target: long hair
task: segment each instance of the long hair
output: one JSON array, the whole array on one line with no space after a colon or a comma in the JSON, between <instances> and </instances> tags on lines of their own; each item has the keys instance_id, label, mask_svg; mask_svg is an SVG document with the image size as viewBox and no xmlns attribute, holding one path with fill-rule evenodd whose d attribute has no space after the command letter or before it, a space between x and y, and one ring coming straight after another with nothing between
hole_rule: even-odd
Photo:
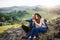
<instances>
[{"instance_id":1,"label":"long hair","mask_svg":"<svg viewBox=\"0 0 60 40\"><path fill-rule=\"evenodd\" d=\"M37 23L40 23L41 15L38 13L33 14L35 15L35 19ZM36 14L38 18L37 20L36 18Z\"/></svg>"}]
</instances>

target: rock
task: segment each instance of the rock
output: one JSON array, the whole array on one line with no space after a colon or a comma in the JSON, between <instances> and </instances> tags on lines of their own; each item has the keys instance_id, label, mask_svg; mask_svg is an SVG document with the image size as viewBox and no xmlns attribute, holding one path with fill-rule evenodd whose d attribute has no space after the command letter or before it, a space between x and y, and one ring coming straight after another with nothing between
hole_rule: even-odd
<instances>
[{"instance_id":1,"label":"rock","mask_svg":"<svg viewBox=\"0 0 60 40\"><path fill-rule=\"evenodd\" d=\"M4 33L0 35L0 40L19 40L20 36L22 35L22 31L21 28L11 28L7 30L6 29Z\"/></svg>"},{"instance_id":2,"label":"rock","mask_svg":"<svg viewBox=\"0 0 60 40\"><path fill-rule=\"evenodd\" d=\"M55 38L60 38L60 17L59 17L55 19L48 22L47 21L48 28L47 32L43 33L40 33L39 36L39 40L53 40ZM7 30L6 29L4 33L0 35L0 40L20 40L20 37L24 35L24 33L21 27L17 28L11 28Z\"/></svg>"}]
</instances>

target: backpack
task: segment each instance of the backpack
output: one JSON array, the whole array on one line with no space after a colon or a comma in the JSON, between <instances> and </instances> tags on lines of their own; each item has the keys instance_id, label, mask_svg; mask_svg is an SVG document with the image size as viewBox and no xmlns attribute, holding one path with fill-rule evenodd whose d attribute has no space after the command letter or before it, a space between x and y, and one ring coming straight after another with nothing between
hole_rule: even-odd
<instances>
[{"instance_id":1,"label":"backpack","mask_svg":"<svg viewBox=\"0 0 60 40\"><path fill-rule=\"evenodd\" d=\"M48 20L44 19L44 23L45 23L47 30L48 28L47 21Z\"/></svg>"}]
</instances>

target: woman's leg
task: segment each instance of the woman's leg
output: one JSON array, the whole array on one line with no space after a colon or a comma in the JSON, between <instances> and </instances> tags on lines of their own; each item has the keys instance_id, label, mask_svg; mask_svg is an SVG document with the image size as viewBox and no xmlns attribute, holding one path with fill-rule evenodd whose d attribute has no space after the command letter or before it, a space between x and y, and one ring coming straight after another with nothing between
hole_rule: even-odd
<instances>
[{"instance_id":1,"label":"woman's leg","mask_svg":"<svg viewBox=\"0 0 60 40\"><path fill-rule=\"evenodd\" d=\"M33 28L30 33L30 36L34 36L32 35L37 36L39 32L44 32L48 29L42 27L40 28Z\"/></svg>"},{"instance_id":2,"label":"woman's leg","mask_svg":"<svg viewBox=\"0 0 60 40\"><path fill-rule=\"evenodd\" d=\"M40 28L36 28L34 34L34 36L38 36L39 31L40 32L44 32L48 29L42 27Z\"/></svg>"}]
</instances>

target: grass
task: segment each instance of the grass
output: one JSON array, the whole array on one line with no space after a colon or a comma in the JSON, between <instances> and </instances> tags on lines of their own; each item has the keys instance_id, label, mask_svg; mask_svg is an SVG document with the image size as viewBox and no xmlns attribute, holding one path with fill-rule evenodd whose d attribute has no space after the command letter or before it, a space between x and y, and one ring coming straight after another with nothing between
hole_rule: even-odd
<instances>
[{"instance_id":1,"label":"grass","mask_svg":"<svg viewBox=\"0 0 60 40\"><path fill-rule=\"evenodd\" d=\"M30 18L33 14L37 12L40 13L40 14L42 17L48 19L46 20L51 20L57 18L59 16L55 14L51 14L43 11L38 11L30 10L26 10L29 14L30 15L26 15L22 17L23 18ZM13 24L15 25L11 25L1 26L0 29L0 33L4 32L4 30L8 30L7 29L12 27L13 28L19 27L21 25L19 24ZM21 18L20 18L20 19L21 19Z\"/></svg>"},{"instance_id":2,"label":"grass","mask_svg":"<svg viewBox=\"0 0 60 40\"><path fill-rule=\"evenodd\" d=\"M15 28L20 27L20 24L16 24L12 25L0 26L0 33L3 33L5 29L6 30L9 28Z\"/></svg>"}]
</instances>

